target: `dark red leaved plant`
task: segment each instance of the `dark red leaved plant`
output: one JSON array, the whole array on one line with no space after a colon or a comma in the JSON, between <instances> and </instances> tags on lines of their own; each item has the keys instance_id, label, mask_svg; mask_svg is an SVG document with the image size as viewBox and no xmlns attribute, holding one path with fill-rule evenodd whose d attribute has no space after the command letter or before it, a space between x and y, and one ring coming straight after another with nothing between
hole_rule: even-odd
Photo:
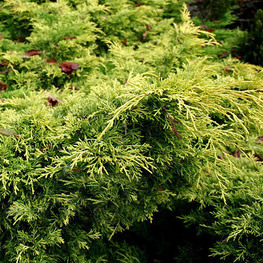
<instances>
[{"instance_id":1,"label":"dark red leaved plant","mask_svg":"<svg viewBox=\"0 0 263 263\"><path fill-rule=\"evenodd\" d=\"M57 63L57 60L52 58L48 58L50 59L45 59L46 63L50 64L54 64Z\"/></svg>"},{"instance_id":2,"label":"dark red leaved plant","mask_svg":"<svg viewBox=\"0 0 263 263\"><path fill-rule=\"evenodd\" d=\"M63 62L60 66L60 67L62 71L63 72L70 76L71 78L72 76L72 74L73 70L77 70L79 68L77 63L71 62Z\"/></svg>"},{"instance_id":3,"label":"dark red leaved plant","mask_svg":"<svg viewBox=\"0 0 263 263\"><path fill-rule=\"evenodd\" d=\"M41 55L42 53L42 51L38 50L37 50L31 49L33 50L29 50L26 52L26 56L30 56L28 57L32 56Z\"/></svg>"},{"instance_id":4,"label":"dark red leaved plant","mask_svg":"<svg viewBox=\"0 0 263 263\"><path fill-rule=\"evenodd\" d=\"M1 80L0 82L0 92L1 92L8 88L10 86L8 84L4 84Z\"/></svg>"},{"instance_id":5,"label":"dark red leaved plant","mask_svg":"<svg viewBox=\"0 0 263 263\"><path fill-rule=\"evenodd\" d=\"M63 102L63 100L58 99L54 97L54 96L50 94L47 99L48 99L47 106L49 106L53 107L57 106L59 102Z\"/></svg>"},{"instance_id":6,"label":"dark red leaved plant","mask_svg":"<svg viewBox=\"0 0 263 263\"><path fill-rule=\"evenodd\" d=\"M70 36L72 37L65 37L64 40L76 39L76 37L74 36Z\"/></svg>"}]
</instances>

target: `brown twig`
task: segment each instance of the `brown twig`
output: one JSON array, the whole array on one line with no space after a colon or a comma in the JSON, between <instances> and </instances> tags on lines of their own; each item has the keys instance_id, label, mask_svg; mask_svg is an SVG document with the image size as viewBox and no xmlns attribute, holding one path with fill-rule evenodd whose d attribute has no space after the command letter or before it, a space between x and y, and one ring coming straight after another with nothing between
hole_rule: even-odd
<instances>
[{"instance_id":1,"label":"brown twig","mask_svg":"<svg viewBox=\"0 0 263 263\"><path fill-rule=\"evenodd\" d=\"M162 107L162 108L165 112L166 113L168 118L171 122L172 128L172 134L176 136L178 138L176 139L181 139L180 133L179 133L175 127L175 123L179 123L179 121L175 120L167 111L165 107Z\"/></svg>"}]
</instances>

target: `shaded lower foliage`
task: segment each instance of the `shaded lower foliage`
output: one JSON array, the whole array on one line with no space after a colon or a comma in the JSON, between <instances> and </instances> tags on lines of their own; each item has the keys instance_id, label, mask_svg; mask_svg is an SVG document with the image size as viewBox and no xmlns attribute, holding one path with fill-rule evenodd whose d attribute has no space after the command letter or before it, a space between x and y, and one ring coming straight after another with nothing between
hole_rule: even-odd
<instances>
[{"instance_id":1,"label":"shaded lower foliage","mask_svg":"<svg viewBox=\"0 0 263 263\"><path fill-rule=\"evenodd\" d=\"M176 210L172 211L164 209L159 211L159 213L155 214L152 222L137 223L130 230L115 236L114 240L120 242L124 241L133 246L136 246L139 250L143 251L147 259L146 262L152 263L157 262L163 263L168 262L181 263L179 262L197 263L220 262L217 260L209 257L209 249L211 245L215 240L214 238L206 233L198 233L195 226L190 226L186 227L185 225L175 212ZM187 210L186 207L190 210L192 205L185 203L177 206L178 211L182 212L183 210Z\"/></svg>"}]
</instances>

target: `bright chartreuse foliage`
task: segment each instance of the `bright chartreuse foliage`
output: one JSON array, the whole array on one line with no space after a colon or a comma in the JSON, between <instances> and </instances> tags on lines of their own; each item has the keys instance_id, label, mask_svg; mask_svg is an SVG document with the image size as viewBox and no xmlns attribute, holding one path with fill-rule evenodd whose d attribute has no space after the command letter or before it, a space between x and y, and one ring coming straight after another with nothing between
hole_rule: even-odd
<instances>
[{"instance_id":1,"label":"bright chartreuse foliage","mask_svg":"<svg viewBox=\"0 0 263 263\"><path fill-rule=\"evenodd\" d=\"M45 1L5 0L0 3L0 52L1 56L0 91L0 217L0 262L47 263L57 262L147 262L147 255L136 246L115 239L117 232L126 231L136 223L153 219L153 214L166 207L177 213L186 223L195 225L201 232L208 232L215 240L209 253L224 262L262 262L262 167L258 161L263 155L262 138L262 101L263 69L231 58L218 61L206 55L206 47L218 45L213 34L196 27L191 20L184 1L163 1L159 0L139 1L125 0L85 1L75 0ZM182 201L195 206L188 211L179 211L177 204Z\"/></svg>"}]
</instances>

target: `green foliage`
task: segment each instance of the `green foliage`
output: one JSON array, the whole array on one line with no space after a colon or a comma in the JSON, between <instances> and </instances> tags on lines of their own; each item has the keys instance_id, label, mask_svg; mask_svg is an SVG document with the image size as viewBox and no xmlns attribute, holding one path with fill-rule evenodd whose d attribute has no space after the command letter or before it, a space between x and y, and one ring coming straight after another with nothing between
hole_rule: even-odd
<instances>
[{"instance_id":1,"label":"green foliage","mask_svg":"<svg viewBox=\"0 0 263 263\"><path fill-rule=\"evenodd\" d=\"M191 216L185 215L185 221L206 225L220 240L211 246L213 255L238 260L259 259L262 253L260 249L254 252L254 244L261 243L260 208L260 172L262 168L252 157L254 153L261 157L262 144L255 145L246 143L262 133L262 68L242 63L229 58L223 61L214 61L204 56L205 52L204 46L218 45L213 34L202 30L194 25L183 2L153 0L140 3L136 1L37 1L6 0L0 3L1 53L0 146L0 200L1 214L0 233L1 239L0 262L146 262L145 255L135 246L114 239L117 233L126 231L136 223L153 219L153 215L162 208L173 209L179 201L199 204L200 209L190 211ZM239 160L233 160L232 153L238 148L245 156ZM257 225L256 229L247 228L245 217L253 217L252 225ZM176 15L170 15L176 6L181 8L180 24ZM223 247L218 244L223 236L227 241ZM232 211L223 208L233 205ZM212 217L221 220L219 225ZM243 201L237 207L238 198ZM14 38L26 38L18 41ZM20 22L26 20L26 25Z\"/></svg>"},{"instance_id":2,"label":"green foliage","mask_svg":"<svg viewBox=\"0 0 263 263\"><path fill-rule=\"evenodd\" d=\"M213 256L219 256L223 262L262 262L262 224L260 223L262 219L262 166L259 167L256 163L256 158L250 153L250 160L245 155L238 159L232 158L231 162L237 170L235 174L231 179L227 176L228 171L225 171L225 176L218 175L216 171L209 171L210 177L200 181L206 190L196 189L193 194L205 208L201 210L193 210L184 218L187 223L191 222L197 225L200 232L205 232L214 237L216 241L211 250ZM225 168L219 168L229 170L229 164L224 163ZM219 201L223 196L225 203ZM256 147L253 147L253 153Z\"/></svg>"},{"instance_id":3,"label":"green foliage","mask_svg":"<svg viewBox=\"0 0 263 263\"><path fill-rule=\"evenodd\" d=\"M262 10L260 4L261 1L254 0L248 1L238 1L234 0L226 1L202 0L195 3L191 3L190 7L192 10L193 20L195 24L200 26L204 30L215 33L216 40L221 44L219 47L206 47L206 54L215 57L216 59L231 56L253 64L260 65L262 66L262 23L263 19Z\"/></svg>"},{"instance_id":4,"label":"green foliage","mask_svg":"<svg viewBox=\"0 0 263 263\"><path fill-rule=\"evenodd\" d=\"M263 47L262 43L263 39L262 35L263 25L263 11L262 9L258 9L255 15L253 23L251 23L250 28L246 36L243 41L243 45L240 47L240 51L244 56L245 59L251 63L257 64L262 66L263 64L262 58L263 54Z\"/></svg>"},{"instance_id":5,"label":"green foliage","mask_svg":"<svg viewBox=\"0 0 263 263\"><path fill-rule=\"evenodd\" d=\"M216 46L205 46L205 53L210 57L212 57L217 60L222 59L228 57L234 57L239 59L243 58L240 55L240 47L244 44L244 40L248 32L238 29L240 28L230 29L229 27L234 21L235 17L229 13L226 13L221 19L223 20L212 21L208 20L204 21L200 20L197 16L193 17L193 21L195 25L199 26L205 31L210 31L214 33L216 40L221 44Z\"/></svg>"},{"instance_id":6,"label":"green foliage","mask_svg":"<svg viewBox=\"0 0 263 263\"><path fill-rule=\"evenodd\" d=\"M235 5L240 1L238 0L221 0L217 1L213 0L200 0L202 1L198 1L198 8L200 12L200 17L205 20L211 20L220 19L227 13L235 8Z\"/></svg>"}]
</instances>

